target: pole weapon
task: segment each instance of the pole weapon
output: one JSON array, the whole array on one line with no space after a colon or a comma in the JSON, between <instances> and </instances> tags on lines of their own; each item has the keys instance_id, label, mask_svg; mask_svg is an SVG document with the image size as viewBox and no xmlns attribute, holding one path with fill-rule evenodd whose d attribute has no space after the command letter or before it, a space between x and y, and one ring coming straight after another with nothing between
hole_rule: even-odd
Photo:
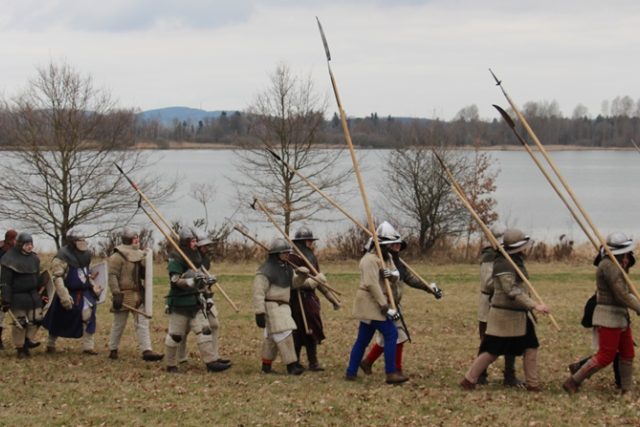
<instances>
[{"instance_id":1,"label":"pole weapon","mask_svg":"<svg viewBox=\"0 0 640 427\"><path fill-rule=\"evenodd\" d=\"M517 265L491 232L484 222L475 211L466 197L464 192L449 169L439 155L433 150L433 154L436 158L445 172L452 189L481 228L487 238L492 244L499 251L515 270L517 274L528 287L540 304L544 304L542 299L526 276ZM559 332L560 328L554 317L549 312L549 317L555 327Z\"/></svg>"},{"instance_id":2,"label":"pole weapon","mask_svg":"<svg viewBox=\"0 0 640 427\"><path fill-rule=\"evenodd\" d=\"M590 227L600 243L600 245L612 262L619 270L635 297L640 300L640 295L628 274L620 264L611 251L602 235L596 227L588 214L579 202L574 192L561 175L555 163L548 154L547 151L531 128L526 119L520 111L502 86L502 82L498 79L491 69L489 70L503 94L531 138L534 142L553 171Z\"/></svg>"},{"instance_id":3,"label":"pole weapon","mask_svg":"<svg viewBox=\"0 0 640 427\"><path fill-rule=\"evenodd\" d=\"M382 254L378 237L376 233L376 229L372 213L369 204L363 181L348 127L345 113L340 98L335 78L331 68L331 57L327 40L321 24L316 16L318 26L325 52L328 70L333 90L340 115L343 133L350 152L352 163L367 216L368 228L369 228L379 262L382 268L386 268L386 264ZM386 278L383 278L385 288L390 307L395 310L397 308L389 282Z\"/></svg>"}]
</instances>

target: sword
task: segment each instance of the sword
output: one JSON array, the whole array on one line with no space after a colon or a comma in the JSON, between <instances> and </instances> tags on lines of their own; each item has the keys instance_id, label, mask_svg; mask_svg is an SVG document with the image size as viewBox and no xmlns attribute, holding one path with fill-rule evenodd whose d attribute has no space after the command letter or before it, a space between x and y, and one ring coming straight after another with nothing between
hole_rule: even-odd
<instances>
[{"instance_id":1,"label":"sword","mask_svg":"<svg viewBox=\"0 0 640 427\"><path fill-rule=\"evenodd\" d=\"M400 315L400 319L402 326L404 329L407 336L409 342L412 342L410 334L400 307L401 306L397 306L398 314Z\"/></svg>"}]
</instances>

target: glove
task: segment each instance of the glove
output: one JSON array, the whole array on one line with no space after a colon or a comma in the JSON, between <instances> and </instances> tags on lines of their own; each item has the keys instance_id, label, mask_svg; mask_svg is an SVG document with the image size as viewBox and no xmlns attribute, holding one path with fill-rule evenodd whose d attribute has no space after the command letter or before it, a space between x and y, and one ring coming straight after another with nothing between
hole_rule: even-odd
<instances>
[{"instance_id":1,"label":"glove","mask_svg":"<svg viewBox=\"0 0 640 427\"><path fill-rule=\"evenodd\" d=\"M211 310L214 305L214 302L212 298L208 298L207 300L206 298L206 307L207 311Z\"/></svg>"},{"instance_id":2,"label":"glove","mask_svg":"<svg viewBox=\"0 0 640 427\"><path fill-rule=\"evenodd\" d=\"M310 271L307 267L301 266L296 269L296 273L299 275L309 276L310 275Z\"/></svg>"},{"instance_id":3,"label":"glove","mask_svg":"<svg viewBox=\"0 0 640 427\"><path fill-rule=\"evenodd\" d=\"M266 318L265 313L259 313L255 315L255 319L256 325L260 328L265 328L266 326Z\"/></svg>"},{"instance_id":4,"label":"glove","mask_svg":"<svg viewBox=\"0 0 640 427\"><path fill-rule=\"evenodd\" d=\"M400 313L396 310L392 309L388 309L386 312L386 317L390 320L394 321L400 319Z\"/></svg>"},{"instance_id":5,"label":"glove","mask_svg":"<svg viewBox=\"0 0 640 427\"><path fill-rule=\"evenodd\" d=\"M435 282L434 282L429 285L431 291L436 299L441 299L443 296L443 291L439 288Z\"/></svg>"},{"instance_id":6,"label":"glove","mask_svg":"<svg viewBox=\"0 0 640 427\"><path fill-rule=\"evenodd\" d=\"M400 274L398 270L396 270L386 269L386 268L381 270L381 273L383 277L387 279L392 281L396 281L400 279Z\"/></svg>"},{"instance_id":7,"label":"glove","mask_svg":"<svg viewBox=\"0 0 640 427\"><path fill-rule=\"evenodd\" d=\"M7 301L4 300L0 302L0 308L2 311L3 312L8 312L10 308L10 303Z\"/></svg>"},{"instance_id":8,"label":"glove","mask_svg":"<svg viewBox=\"0 0 640 427\"><path fill-rule=\"evenodd\" d=\"M215 275L211 274L206 278L206 283L209 287L210 286L214 284L217 283L217 278Z\"/></svg>"},{"instance_id":9,"label":"glove","mask_svg":"<svg viewBox=\"0 0 640 427\"><path fill-rule=\"evenodd\" d=\"M69 295L69 298L62 299L60 300L61 304L65 310L71 310L73 307L73 300Z\"/></svg>"},{"instance_id":10,"label":"glove","mask_svg":"<svg viewBox=\"0 0 640 427\"><path fill-rule=\"evenodd\" d=\"M117 311L121 309L122 309L123 304L124 300L124 294L120 292L117 292L112 294L112 306L113 310Z\"/></svg>"}]
</instances>

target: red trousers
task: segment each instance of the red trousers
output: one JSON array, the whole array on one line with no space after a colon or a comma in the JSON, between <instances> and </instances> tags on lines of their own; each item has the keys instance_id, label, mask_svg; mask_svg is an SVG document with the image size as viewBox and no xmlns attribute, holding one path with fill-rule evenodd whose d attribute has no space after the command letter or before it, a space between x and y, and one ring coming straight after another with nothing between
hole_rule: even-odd
<instances>
[{"instance_id":1,"label":"red trousers","mask_svg":"<svg viewBox=\"0 0 640 427\"><path fill-rule=\"evenodd\" d=\"M632 360L634 357L634 348L631 327L625 328L617 328L597 327L599 345L599 349L595 356L596 361L600 366L604 367L612 363L618 352L621 360Z\"/></svg>"}]
</instances>

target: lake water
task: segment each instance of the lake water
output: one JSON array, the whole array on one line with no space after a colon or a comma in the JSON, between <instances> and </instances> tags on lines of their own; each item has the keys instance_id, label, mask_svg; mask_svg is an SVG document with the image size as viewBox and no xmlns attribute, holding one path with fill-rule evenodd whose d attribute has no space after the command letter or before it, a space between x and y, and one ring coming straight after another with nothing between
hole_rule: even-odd
<instances>
[{"instance_id":1,"label":"lake water","mask_svg":"<svg viewBox=\"0 0 640 427\"><path fill-rule=\"evenodd\" d=\"M640 180L640 155L634 151L558 151L550 154L596 225L604 235L619 229L640 239L640 223L636 220L640 207L640 190L636 185ZM182 179L171 204L162 205L161 210L168 219L189 222L204 215L201 205L189 196L191 183L208 183L216 186L216 198L209 206L209 222L219 224L233 215L233 221L241 221L264 239L276 235L272 226L258 220L259 216L249 211L237 211L237 190L228 178L236 179L250 171L238 169L233 150L168 150L152 152L154 169L166 176L180 175ZM563 233L577 241L587 241L566 208L529 157L524 151L490 151L500 172L497 179L497 189L494 195L501 220L511 226L516 226L531 234L534 239L552 241ZM379 219L385 219L380 208L384 199L385 179L382 169L390 150L360 150L363 173L371 203ZM329 222L309 223L320 238L347 228L352 224L336 210L322 218L336 220ZM366 217L354 178L345 183L345 189L353 191L353 195L343 205L357 218ZM349 153L345 151L339 162L347 168L351 163ZM243 195L242 205L247 206L252 200L252 194ZM153 226L141 217L139 223ZM3 230L9 222L2 218Z\"/></svg>"}]
</instances>

